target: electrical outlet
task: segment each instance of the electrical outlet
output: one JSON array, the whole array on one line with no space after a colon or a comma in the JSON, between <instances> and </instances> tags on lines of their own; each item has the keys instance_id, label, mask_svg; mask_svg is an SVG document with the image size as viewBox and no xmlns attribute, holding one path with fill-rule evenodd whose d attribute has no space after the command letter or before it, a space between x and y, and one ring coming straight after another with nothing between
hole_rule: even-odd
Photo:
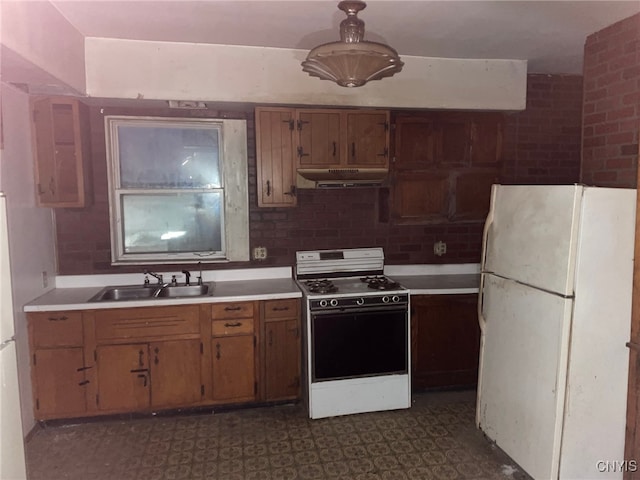
<instances>
[{"instance_id":1,"label":"electrical outlet","mask_svg":"<svg viewBox=\"0 0 640 480\"><path fill-rule=\"evenodd\" d=\"M443 241L439 241L435 243L433 248L434 254L438 256L442 256L446 254L447 248L446 243L442 242Z\"/></svg>"},{"instance_id":2,"label":"electrical outlet","mask_svg":"<svg viewBox=\"0 0 640 480\"><path fill-rule=\"evenodd\" d=\"M48 275L47 271L42 271L42 284L43 288L47 288L48 286Z\"/></svg>"},{"instance_id":3,"label":"electrical outlet","mask_svg":"<svg viewBox=\"0 0 640 480\"><path fill-rule=\"evenodd\" d=\"M265 260L267 257L267 251L266 247L255 247L253 251L253 256L255 260Z\"/></svg>"}]
</instances>

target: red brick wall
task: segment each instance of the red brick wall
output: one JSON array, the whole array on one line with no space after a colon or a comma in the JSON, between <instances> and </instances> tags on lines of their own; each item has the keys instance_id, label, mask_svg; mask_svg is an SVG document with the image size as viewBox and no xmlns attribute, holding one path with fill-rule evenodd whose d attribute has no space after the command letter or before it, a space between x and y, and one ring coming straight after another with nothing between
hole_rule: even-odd
<instances>
[{"instance_id":1,"label":"red brick wall","mask_svg":"<svg viewBox=\"0 0 640 480\"><path fill-rule=\"evenodd\" d=\"M640 13L612 25L587 37L585 45L584 70L583 143L581 174L581 182L589 185L623 187L635 187L637 183L638 148L640 125Z\"/></svg>"},{"instance_id":2,"label":"red brick wall","mask_svg":"<svg viewBox=\"0 0 640 480\"><path fill-rule=\"evenodd\" d=\"M268 260L259 262L213 265L208 268L234 268L250 266L289 266L294 264L296 250L382 246L389 264L436 263L479 263L481 246L482 222L430 225L394 225L378 222L379 190L375 188L329 190L300 190L298 196L298 207L288 209L257 209L256 192L255 137L252 108L241 108L207 114L248 119L250 219L250 247L263 246L268 249ZM529 90L530 100L526 111L509 115L505 137L507 179L513 182L544 183L576 182L578 174L580 137L580 107L576 108L576 98L581 96L580 77L529 76ZM107 176L103 116L98 108L91 108L93 178L95 197L93 203L84 209L61 209L56 211L59 269L59 274L82 274L128 272L141 272L141 267L111 267L110 262L109 215L107 192ZM447 243L447 254L441 257L433 255L433 244L438 241ZM105 109L104 114L142 115L141 110ZM176 110L144 111L145 115L176 115ZM171 266L161 266L162 270L176 270ZM196 111L193 115L204 115Z\"/></svg>"},{"instance_id":3,"label":"red brick wall","mask_svg":"<svg viewBox=\"0 0 640 480\"><path fill-rule=\"evenodd\" d=\"M576 183L579 178L582 98L582 77L574 75L570 76L553 75L529 75L527 85L527 110L508 115L505 127L505 164L504 183L537 184L553 184Z\"/></svg>"}]
</instances>

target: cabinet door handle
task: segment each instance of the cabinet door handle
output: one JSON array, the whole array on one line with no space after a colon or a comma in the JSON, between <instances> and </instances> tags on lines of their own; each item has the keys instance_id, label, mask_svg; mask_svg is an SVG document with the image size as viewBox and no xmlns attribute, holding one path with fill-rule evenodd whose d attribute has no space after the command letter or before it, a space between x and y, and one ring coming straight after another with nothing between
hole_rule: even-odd
<instances>
[{"instance_id":1,"label":"cabinet door handle","mask_svg":"<svg viewBox=\"0 0 640 480\"><path fill-rule=\"evenodd\" d=\"M143 379L143 386L146 387L147 385L147 375L145 374L139 374L138 377Z\"/></svg>"},{"instance_id":2,"label":"cabinet door handle","mask_svg":"<svg viewBox=\"0 0 640 480\"><path fill-rule=\"evenodd\" d=\"M218 361L221 357L221 347L220 343L217 343L216 346L216 359L218 359Z\"/></svg>"},{"instance_id":3,"label":"cabinet door handle","mask_svg":"<svg viewBox=\"0 0 640 480\"><path fill-rule=\"evenodd\" d=\"M272 311L285 311L289 310L289 307L274 307L273 306Z\"/></svg>"},{"instance_id":4,"label":"cabinet door handle","mask_svg":"<svg viewBox=\"0 0 640 480\"><path fill-rule=\"evenodd\" d=\"M356 153L356 149L355 142L352 142L352 146L351 151L352 157L354 157L355 159Z\"/></svg>"},{"instance_id":5,"label":"cabinet door handle","mask_svg":"<svg viewBox=\"0 0 640 480\"><path fill-rule=\"evenodd\" d=\"M266 185L267 188L266 195L269 196L271 195L271 189L270 182L271 181L267 180Z\"/></svg>"},{"instance_id":6,"label":"cabinet door handle","mask_svg":"<svg viewBox=\"0 0 640 480\"><path fill-rule=\"evenodd\" d=\"M333 143L333 154L332 152L333 157L335 157L337 152L337 146L335 141L331 142Z\"/></svg>"},{"instance_id":7,"label":"cabinet door handle","mask_svg":"<svg viewBox=\"0 0 640 480\"><path fill-rule=\"evenodd\" d=\"M225 311L240 311L242 307L241 306L237 306L231 307L232 306L227 306L226 308L225 306Z\"/></svg>"},{"instance_id":8,"label":"cabinet door handle","mask_svg":"<svg viewBox=\"0 0 640 480\"><path fill-rule=\"evenodd\" d=\"M144 352L143 350L139 350L138 355L139 355L138 359L138 363L140 367L144 367Z\"/></svg>"},{"instance_id":9,"label":"cabinet door handle","mask_svg":"<svg viewBox=\"0 0 640 480\"><path fill-rule=\"evenodd\" d=\"M232 323L226 322L224 324L225 327L238 327L242 326L242 322L236 322Z\"/></svg>"},{"instance_id":10,"label":"cabinet door handle","mask_svg":"<svg viewBox=\"0 0 640 480\"><path fill-rule=\"evenodd\" d=\"M64 316L56 317L48 317L48 320L51 321L64 321L68 319L68 317L63 315Z\"/></svg>"},{"instance_id":11,"label":"cabinet door handle","mask_svg":"<svg viewBox=\"0 0 640 480\"><path fill-rule=\"evenodd\" d=\"M77 372L79 372L91 369L92 368L94 367L90 366L83 366L85 367L81 367L77 368Z\"/></svg>"},{"instance_id":12,"label":"cabinet door handle","mask_svg":"<svg viewBox=\"0 0 640 480\"><path fill-rule=\"evenodd\" d=\"M271 346L273 345L273 330L269 330L269 336L268 345Z\"/></svg>"},{"instance_id":13,"label":"cabinet door handle","mask_svg":"<svg viewBox=\"0 0 640 480\"><path fill-rule=\"evenodd\" d=\"M83 386L89 384L90 382L89 380L85 380L78 383L79 386Z\"/></svg>"}]
</instances>

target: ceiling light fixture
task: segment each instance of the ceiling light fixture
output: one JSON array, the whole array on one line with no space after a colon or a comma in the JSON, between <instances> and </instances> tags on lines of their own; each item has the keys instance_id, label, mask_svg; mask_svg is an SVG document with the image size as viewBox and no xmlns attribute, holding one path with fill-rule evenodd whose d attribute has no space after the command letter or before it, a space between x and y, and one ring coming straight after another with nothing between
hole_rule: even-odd
<instances>
[{"instance_id":1,"label":"ceiling light fixture","mask_svg":"<svg viewBox=\"0 0 640 480\"><path fill-rule=\"evenodd\" d=\"M403 64L396 50L382 43L363 41L365 26L364 22L357 17L358 12L366 8L366 2L357 0L345 0L338 3L338 8L346 13L347 17L340 24L340 41L328 43L316 47L309 52L306 60L302 62L303 71L324 80L331 80L344 87L359 87L372 80L377 80L394 75L402 70Z\"/></svg>"}]
</instances>

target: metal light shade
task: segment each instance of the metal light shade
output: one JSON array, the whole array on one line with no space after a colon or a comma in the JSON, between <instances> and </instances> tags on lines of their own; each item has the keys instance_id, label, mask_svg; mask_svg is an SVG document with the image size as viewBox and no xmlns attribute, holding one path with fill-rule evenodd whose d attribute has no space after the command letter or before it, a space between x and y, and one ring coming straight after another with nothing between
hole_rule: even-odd
<instances>
[{"instance_id":1,"label":"metal light shade","mask_svg":"<svg viewBox=\"0 0 640 480\"><path fill-rule=\"evenodd\" d=\"M341 41L324 44L314 48L309 53L306 60L302 62L302 70L321 79L335 81L339 86L350 87L356 87L361 86L371 80L376 80L393 75L402 70L403 64L398 54L393 48L381 43L364 41L364 22L357 18L357 13L366 7L365 2L356 0L345 0L338 3L338 8L347 14L347 18L340 23L340 33Z\"/></svg>"}]
</instances>

